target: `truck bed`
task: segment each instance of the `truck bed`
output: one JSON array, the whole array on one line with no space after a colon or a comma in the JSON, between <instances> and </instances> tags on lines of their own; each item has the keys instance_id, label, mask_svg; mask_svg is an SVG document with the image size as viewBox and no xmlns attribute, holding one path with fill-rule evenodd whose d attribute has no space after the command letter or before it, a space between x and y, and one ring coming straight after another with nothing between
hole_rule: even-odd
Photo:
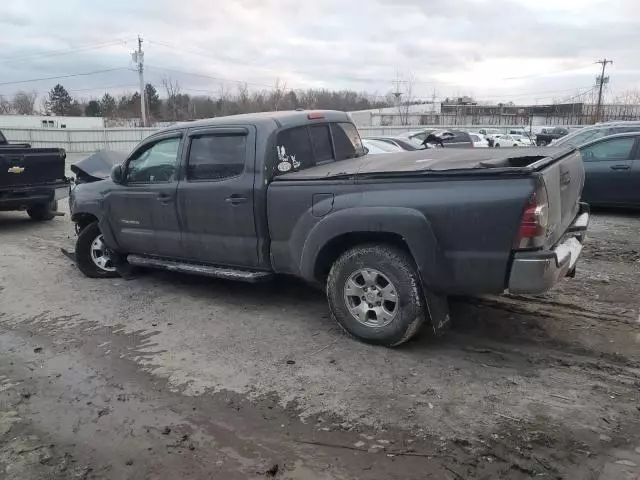
<instances>
[{"instance_id":1,"label":"truck bed","mask_svg":"<svg viewBox=\"0 0 640 480\"><path fill-rule=\"evenodd\" d=\"M541 169L547 165L571 153L575 149L569 148L561 149L535 148L503 148L499 149L434 149L365 156L322 165L296 172L289 173L276 177L275 181L298 180L307 180L357 176L366 176L378 174L397 176L439 174L497 174L501 173L514 174L527 174Z\"/></svg>"}]
</instances>

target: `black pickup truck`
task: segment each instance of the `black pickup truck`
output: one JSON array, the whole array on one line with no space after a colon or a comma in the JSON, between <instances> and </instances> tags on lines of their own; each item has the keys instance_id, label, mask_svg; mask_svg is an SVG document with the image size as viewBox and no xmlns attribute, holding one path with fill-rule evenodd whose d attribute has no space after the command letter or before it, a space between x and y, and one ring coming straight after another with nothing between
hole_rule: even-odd
<instances>
[{"instance_id":1,"label":"black pickup truck","mask_svg":"<svg viewBox=\"0 0 640 480\"><path fill-rule=\"evenodd\" d=\"M558 280L574 272L589 218L588 207L579 201L585 175L580 155L576 150L438 149L365 156L358 132L346 113L331 111L293 111L231 116L176 125L144 140L122 164L114 167L110 179L77 185L70 195L72 219L77 224L76 262L81 271L89 277L115 276L127 266L143 266L245 281L257 281L279 274L293 275L325 288L332 314L346 331L364 341L395 347L410 338L428 321L437 333L449 322L447 295L513 292L539 293L550 289Z\"/></svg>"},{"instance_id":2,"label":"black pickup truck","mask_svg":"<svg viewBox=\"0 0 640 480\"><path fill-rule=\"evenodd\" d=\"M57 215L57 201L68 196L70 181L65 175L65 162L66 154L63 149L51 148L30 148L30 144L12 144L7 141L0 131L0 211L25 210L34 221L52 220Z\"/></svg>"},{"instance_id":3,"label":"black pickup truck","mask_svg":"<svg viewBox=\"0 0 640 480\"><path fill-rule=\"evenodd\" d=\"M560 127L556 127L552 129L544 129L539 133L535 137L537 147L538 146L544 146L549 145L552 141L567 135L569 132L566 128Z\"/></svg>"}]
</instances>

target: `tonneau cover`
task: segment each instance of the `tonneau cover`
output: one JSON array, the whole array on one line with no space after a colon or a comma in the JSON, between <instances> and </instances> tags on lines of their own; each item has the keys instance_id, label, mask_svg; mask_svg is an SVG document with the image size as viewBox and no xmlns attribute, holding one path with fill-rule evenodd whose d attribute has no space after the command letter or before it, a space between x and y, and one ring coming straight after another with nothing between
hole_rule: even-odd
<instances>
[{"instance_id":1,"label":"tonneau cover","mask_svg":"<svg viewBox=\"0 0 640 480\"><path fill-rule=\"evenodd\" d=\"M518 148L448 149L431 149L365 156L326 164L278 176L274 180L301 180L345 176L393 173L402 174L438 172L443 173L461 171L481 171L486 172L495 170L527 173L534 170L533 164L544 164L562 157L574 150L573 148L555 148L551 147L529 148Z\"/></svg>"}]
</instances>

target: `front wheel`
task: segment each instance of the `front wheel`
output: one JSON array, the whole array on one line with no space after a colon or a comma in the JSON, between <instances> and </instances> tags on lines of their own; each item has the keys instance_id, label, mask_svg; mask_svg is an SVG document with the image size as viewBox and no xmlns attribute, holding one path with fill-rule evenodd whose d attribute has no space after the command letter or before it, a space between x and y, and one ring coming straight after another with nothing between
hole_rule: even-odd
<instances>
[{"instance_id":1,"label":"front wheel","mask_svg":"<svg viewBox=\"0 0 640 480\"><path fill-rule=\"evenodd\" d=\"M500 148L500 144L498 143L499 144L495 144L495 148Z\"/></svg>"},{"instance_id":2,"label":"front wheel","mask_svg":"<svg viewBox=\"0 0 640 480\"><path fill-rule=\"evenodd\" d=\"M327 296L332 315L344 330L361 341L392 347L402 344L415 335L426 319L423 297L420 292L420 280L415 266L411 258L401 250L390 246L378 245L366 245L353 248L344 253L332 266L327 283Z\"/></svg>"},{"instance_id":3,"label":"front wheel","mask_svg":"<svg viewBox=\"0 0 640 480\"><path fill-rule=\"evenodd\" d=\"M55 213L57 210L57 202L56 200L46 203L38 204L28 208L27 213L33 221L46 221L51 220L55 217Z\"/></svg>"},{"instance_id":4,"label":"front wheel","mask_svg":"<svg viewBox=\"0 0 640 480\"><path fill-rule=\"evenodd\" d=\"M98 222L93 222L82 230L79 234L76 243L76 263L81 272L88 277L95 278L113 278L119 275L116 269L114 261L115 255L105 244L103 236L98 226Z\"/></svg>"}]
</instances>

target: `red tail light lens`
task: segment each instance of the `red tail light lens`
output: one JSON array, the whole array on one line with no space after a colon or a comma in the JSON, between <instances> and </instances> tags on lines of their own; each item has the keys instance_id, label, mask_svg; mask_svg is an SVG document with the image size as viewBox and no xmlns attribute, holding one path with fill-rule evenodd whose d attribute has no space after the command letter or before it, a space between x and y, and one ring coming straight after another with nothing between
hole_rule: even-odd
<instances>
[{"instance_id":1,"label":"red tail light lens","mask_svg":"<svg viewBox=\"0 0 640 480\"><path fill-rule=\"evenodd\" d=\"M540 185L527 204L522 215L518 233L514 241L513 249L532 249L544 246L547 234L549 219L548 201L544 185Z\"/></svg>"},{"instance_id":2,"label":"red tail light lens","mask_svg":"<svg viewBox=\"0 0 640 480\"><path fill-rule=\"evenodd\" d=\"M310 112L308 115L308 119L323 119L325 118L323 114L319 112Z\"/></svg>"}]
</instances>

